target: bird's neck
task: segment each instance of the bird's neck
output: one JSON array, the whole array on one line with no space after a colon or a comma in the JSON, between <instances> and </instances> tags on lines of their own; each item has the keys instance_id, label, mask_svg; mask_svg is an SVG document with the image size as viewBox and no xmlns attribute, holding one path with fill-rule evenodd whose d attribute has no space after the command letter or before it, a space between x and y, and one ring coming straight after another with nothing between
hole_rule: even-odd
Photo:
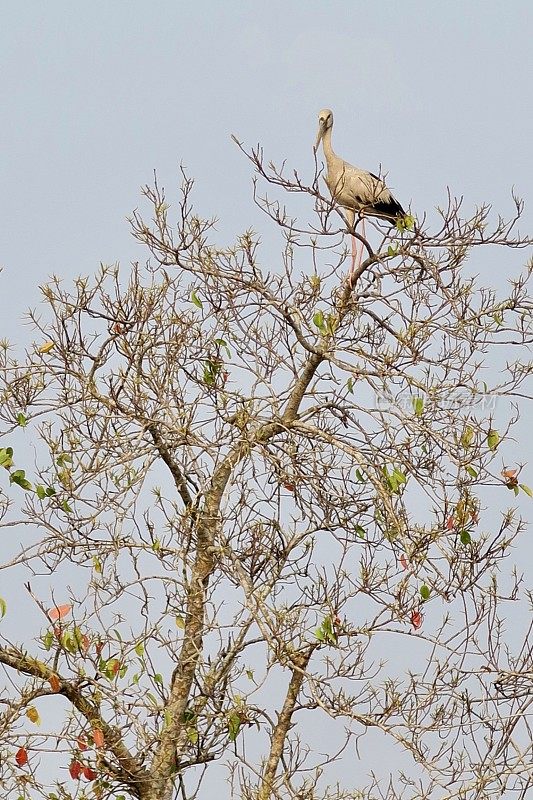
<instances>
[{"instance_id":1,"label":"bird's neck","mask_svg":"<svg viewBox=\"0 0 533 800\"><path fill-rule=\"evenodd\" d=\"M322 139L323 143L323 149L324 155L327 161L335 159L336 155L333 150L331 141L332 133L332 129L330 126L325 132Z\"/></svg>"}]
</instances>

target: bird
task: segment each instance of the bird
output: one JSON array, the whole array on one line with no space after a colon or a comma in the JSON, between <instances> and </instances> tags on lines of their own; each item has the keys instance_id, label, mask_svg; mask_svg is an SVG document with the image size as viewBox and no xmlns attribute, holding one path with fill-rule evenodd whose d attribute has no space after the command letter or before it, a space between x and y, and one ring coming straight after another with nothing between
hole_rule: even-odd
<instances>
[{"instance_id":1,"label":"bird","mask_svg":"<svg viewBox=\"0 0 533 800\"><path fill-rule=\"evenodd\" d=\"M356 167L345 161L333 151L331 140L333 124L333 112L329 109L323 109L318 114L319 127L314 149L316 155L321 141L327 166L325 181L333 200L344 209L349 227L353 229L356 213L362 217L368 215L387 222L392 226L408 215L386 186L382 178L368 171ZM352 236L352 255L355 260L354 241Z\"/></svg>"}]
</instances>

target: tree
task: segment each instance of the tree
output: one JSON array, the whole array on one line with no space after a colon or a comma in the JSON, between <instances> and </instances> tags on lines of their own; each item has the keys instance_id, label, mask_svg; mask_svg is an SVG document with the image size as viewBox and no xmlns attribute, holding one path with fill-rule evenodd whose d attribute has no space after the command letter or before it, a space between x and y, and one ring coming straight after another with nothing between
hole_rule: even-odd
<instances>
[{"instance_id":1,"label":"tree","mask_svg":"<svg viewBox=\"0 0 533 800\"><path fill-rule=\"evenodd\" d=\"M18 609L3 603L0 654L4 673L0 776L11 798L203 798L214 775L245 800L284 798L462 798L524 797L531 784L531 739L527 716L532 694L531 648L518 622L526 601L520 574L507 565L524 523L507 505L509 493L532 496L510 432L519 415L492 408L495 398L521 399L531 368L521 358L530 337L529 265L503 298L465 273L466 258L498 245L503 253L532 243L514 232L523 207L518 199L513 220L491 222L487 205L464 218L459 201L451 200L436 231L409 218L389 233L372 222L368 238L353 230L365 254L350 272L342 213L321 193L318 173L311 187L264 162L260 150L248 153L261 180L292 203L292 192L315 203L315 222L300 224L277 198L254 196L285 237L281 263L266 271L257 234L246 231L231 250L213 244L214 225L193 213L191 180L184 174L177 214L158 185L144 190L154 218L132 217L133 235L149 250L149 261L127 273L105 265L93 279L79 277L69 289L56 277L42 287L46 311L30 313L36 340L19 363L6 342L2 349L1 522L4 542L21 544L2 564L31 602L27 636L23 626L10 639L4 631ZM368 761L367 740L394 760L377 772ZM502 348L506 359L502 372L485 370Z\"/></svg>"}]
</instances>

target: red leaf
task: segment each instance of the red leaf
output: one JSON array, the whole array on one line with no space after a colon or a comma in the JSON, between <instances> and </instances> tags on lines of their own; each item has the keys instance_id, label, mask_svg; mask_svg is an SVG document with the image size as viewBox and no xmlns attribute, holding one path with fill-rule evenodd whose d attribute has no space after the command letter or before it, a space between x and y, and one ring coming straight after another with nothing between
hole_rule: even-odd
<instances>
[{"instance_id":1,"label":"red leaf","mask_svg":"<svg viewBox=\"0 0 533 800\"><path fill-rule=\"evenodd\" d=\"M97 777L97 773L90 767L88 766L84 766L82 770L84 778L89 781L94 781Z\"/></svg>"},{"instance_id":2,"label":"red leaf","mask_svg":"<svg viewBox=\"0 0 533 800\"><path fill-rule=\"evenodd\" d=\"M404 570L408 570L409 566L405 554L402 554L400 557L400 563Z\"/></svg>"},{"instance_id":3,"label":"red leaf","mask_svg":"<svg viewBox=\"0 0 533 800\"><path fill-rule=\"evenodd\" d=\"M83 649L84 652L87 652L90 646L90 642L89 638L86 634L82 634L81 637L81 645Z\"/></svg>"},{"instance_id":4,"label":"red leaf","mask_svg":"<svg viewBox=\"0 0 533 800\"><path fill-rule=\"evenodd\" d=\"M104 748L104 736L103 731L95 727L92 731L93 740L96 748Z\"/></svg>"},{"instance_id":5,"label":"red leaf","mask_svg":"<svg viewBox=\"0 0 533 800\"><path fill-rule=\"evenodd\" d=\"M81 763L77 760L73 760L69 766L69 771L70 775L73 780L79 780L83 768Z\"/></svg>"},{"instance_id":6,"label":"red leaf","mask_svg":"<svg viewBox=\"0 0 533 800\"><path fill-rule=\"evenodd\" d=\"M295 485L289 482L284 482L283 485L283 487L287 489L289 491L294 492L295 490Z\"/></svg>"},{"instance_id":7,"label":"red leaf","mask_svg":"<svg viewBox=\"0 0 533 800\"><path fill-rule=\"evenodd\" d=\"M104 642L100 641L97 641L95 645L95 651L97 656L100 656L104 646Z\"/></svg>"},{"instance_id":8,"label":"red leaf","mask_svg":"<svg viewBox=\"0 0 533 800\"><path fill-rule=\"evenodd\" d=\"M47 613L49 618L52 622L62 619L68 615L72 609L72 604L64 604L59 606L50 609Z\"/></svg>"},{"instance_id":9,"label":"red leaf","mask_svg":"<svg viewBox=\"0 0 533 800\"><path fill-rule=\"evenodd\" d=\"M60 681L59 677L55 674L51 674L48 680L50 686L53 692L57 692L56 693L60 691Z\"/></svg>"},{"instance_id":10,"label":"red leaf","mask_svg":"<svg viewBox=\"0 0 533 800\"><path fill-rule=\"evenodd\" d=\"M448 518L448 519L446 522L446 529L450 531L454 529L455 522L454 521L454 517L452 516Z\"/></svg>"},{"instance_id":11,"label":"red leaf","mask_svg":"<svg viewBox=\"0 0 533 800\"><path fill-rule=\"evenodd\" d=\"M15 756L15 760L18 766L22 767L28 763L28 753L25 747L20 747Z\"/></svg>"},{"instance_id":12,"label":"red leaf","mask_svg":"<svg viewBox=\"0 0 533 800\"><path fill-rule=\"evenodd\" d=\"M416 610L412 612L411 617L411 623L415 629L416 630L420 628L422 624L423 619L422 614L418 611Z\"/></svg>"},{"instance_id":13,"label":"red leaf","mask_svg":"<svg viewBox=\"0 0 533 800\"><path fill-rule=\"evenodd\" d=\"M84 735L80 735L77 739L77 745L80 751L82 752L87 750L88 748Z\"/></svg>"}]
</instances>

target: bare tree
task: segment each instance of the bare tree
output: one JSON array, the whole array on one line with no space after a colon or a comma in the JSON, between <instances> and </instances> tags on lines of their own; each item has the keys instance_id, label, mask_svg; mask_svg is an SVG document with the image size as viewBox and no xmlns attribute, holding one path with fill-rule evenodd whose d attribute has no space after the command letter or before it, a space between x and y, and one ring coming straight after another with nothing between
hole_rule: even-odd
<instances>
[{"instance_id":1,"label":"bare tree","mask_svg":"<svg viewBox=\"0 0 533 800\"><path fill-rule=\"evenodd\" d=\"M504 298L466 273L464 262L478 251L499 245L502 255L532 243L516 231L523 203L510 221L492 219L486 205L465 218L460 201L451 199L435 227L408 217L386 235L375 221L366 239L354 228L365 256L349 271L343 214L321 193L319 174L311 187L264 162L261 151L247 153L259 175L254 199L285 237L280 262L260 251L258 235L247 231L230 250L215 246L213 224L193 213L190 181L184 174L177 210L157 185L144 191L154 214L150 222L135 213L132 233L149 252L149 260L124 274L113 265L66 288L57 277L42 287L45 309L30 314L36 341L18 362L6 342L1 349L1 522L4 542L20 542L1 565L34 609L15 637L5 635L15 608L1 604L0 655L4 676L0 722L0 777L7 797L60 799L87 797L150 800L236 794L245 800L389 798L523 798L532 785L530 712L533 670L525 611L528 599L519 570L513 570L512 547L524 524L508 505L509 494L531 494L510 434L531 368L522 357L531 341L531 304L525 287L532 265L512 281ZM314 222L300 223L283 203L315 205ZM369 766L362 754L368 743L386 755ZM498 397L512 401L506 421L504 406L493 408Z\"/></svg>"}]
</instances>

